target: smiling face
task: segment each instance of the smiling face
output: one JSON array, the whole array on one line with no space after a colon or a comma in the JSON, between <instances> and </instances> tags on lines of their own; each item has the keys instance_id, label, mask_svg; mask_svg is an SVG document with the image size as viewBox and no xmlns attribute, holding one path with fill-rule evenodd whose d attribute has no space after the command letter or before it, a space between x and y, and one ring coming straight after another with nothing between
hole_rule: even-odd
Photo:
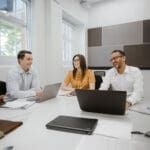
<instances>
[{"instance_id":1,"label":"smiling face","mask_svg":"<svg viewBox=\"0 0 150 150\"><path fill-rule=\"evenodd\" d=\"M81 68L80 67L80 60L78 56L76 56L75 58L74 56L73 63L74 67L77 69Z\"/></svg>"},{"instance_id":2,"label":"smiling face","mask_svg":"<svg viewBox=\"0 0 150 150\"><path fill-rule=\"evenodd\" d=\"M28 71L31 67L33 58L32 59L32 54L30 54L26 53L24 57L19 59L18 61L21 67L24 71Z\"/></svg>"},{"instance_id":3,"label":"smiling face","mask_svg":"<svg viewBox=\"0 0 150 150\"><path fill-rule=\"evenodd\" d=\"M112 64L117 70L123 67L125 64L126 59L125 56L124 57L121 53L117 52L113 52L111 56L111 60Z\"/></svg>"}]
</instances>

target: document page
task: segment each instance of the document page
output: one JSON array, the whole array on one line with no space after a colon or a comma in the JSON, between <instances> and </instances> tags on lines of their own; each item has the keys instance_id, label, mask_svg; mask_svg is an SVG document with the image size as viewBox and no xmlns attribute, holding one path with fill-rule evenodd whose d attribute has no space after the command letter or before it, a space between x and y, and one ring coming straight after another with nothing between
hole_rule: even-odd
<instances>
[{"instance_id":1,"label":"document page","mask_svg":"<svg viewBox=\"0 0 150 150\"><path fill-rule=\"evenodd\" d=\"M69 95L70 91L65 91L60 89L58 93L58 96L65 96Z\"/></svg>"},{"instance_id":2,"label":"document page","mask_svg":"<svg viewBox=\"0 0 150 150\"><path fill-rule=\"evenodd\" d=\"M78 145L77 144L76 150L149 150L150 145L149 141L145 142L141 141L136 141L124 139L119 139L106 137L104 136L96 135L86 136L86 135L82 137Z\"/></svg>"},{"instance_id":3,"label":"document page","mask_svg":"<svg viewBox=\"0 0 150 150\"><path fill-rule=\"evenodd\" d=\"M141 113L150 115L150 101L143 101L140 103L135 105L130 108L131 111L135 111Z\"/></svg>"},{"instance_id":4,"label":"document page","mask_svg":"<svg viewBox=\"0 0 150 150\"><path fill-rule=\"evenodd\" d=\"M106 119L104 118L99 120L96 128L94 132L94 134L98 134L110 137L125 139L131 139L132 123L130 121L118 120L116 118L116 120L112 118L113 119L109 118L111 119L106 118Z\"/></svg>"},{"instance_id":5,"label":"document page","mask_svg":"<svg viewBox=\"0 0 150 150\"><path fill-rule=\"evenodd\" d=\"M25 97L24 99L19 99L12 101L7 101L6 104L5 104L0 107L15 109L19 109L20 108L25 109L29 107L35 103L35 101L27 101Z\"/></svg>"}]
</instances>

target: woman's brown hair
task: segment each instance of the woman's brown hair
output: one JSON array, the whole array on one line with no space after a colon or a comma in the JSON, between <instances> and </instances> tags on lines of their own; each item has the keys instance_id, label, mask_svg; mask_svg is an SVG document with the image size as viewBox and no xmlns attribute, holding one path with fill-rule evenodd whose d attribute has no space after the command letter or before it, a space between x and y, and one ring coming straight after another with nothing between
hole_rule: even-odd
<instances>
[{"instance_id":1,"label":"woman's brown hair","mask_svg":"<svg viewBox=\"0 0 150 150\"><path fill-rule=\"evenodd\" d=\"M82 80L84 77L87 69L85 57L84 56L80 54L76 54L76 56L75 54L72 60L73 66L73 78L75 79L76 74L77 70L74 65L74 61L75 57L78 57L79 59L81 69L82 73Z\"/></svg>"}]
</instances>

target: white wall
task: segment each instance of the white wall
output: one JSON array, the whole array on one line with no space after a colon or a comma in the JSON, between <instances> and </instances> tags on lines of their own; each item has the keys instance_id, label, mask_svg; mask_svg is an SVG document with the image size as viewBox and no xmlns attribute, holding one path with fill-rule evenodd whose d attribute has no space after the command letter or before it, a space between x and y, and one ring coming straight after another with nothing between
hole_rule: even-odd
<instances>
[{"instance_id":1,"label":"white wall","mask_svg":"<svg viewBox=\"0 0 150 150\"><path fill-rule=\"evenodd\" d=\"M88 20L88 14L86 10L82 8L78 2L79 1L73 0L59 0L59 4L55 2L53 1L55 0L32 0L32 38L31 36L32 42L33 60L33 64L36 69L37 69L39 73L40 79L42 85L62 81L64 78L65 72L69 70L68 69L63 67L62 58L62 35L61 31L62 27L62 10L64 10L71 15L77 20L82 23L84 27L86 27ZM6 77L7 73L13 65L8 66L4 66L0 64L0 80L6 80ZM81 43L76 42L76 48L78 49L82 49L86 47L85 42L85 37L83 36L84 37L79 37L84 41ZM85 34L86 30L85 29L81 31L84 32L83 35Z\"/></svg>"},{"instance_id":2,"label":"white wall","mask_svg":"<svg viewBox=\"0 0 150 150\"><path fill-rule=\"evenodd\" d=\"M34 67L36 68L39 74L41 83L44 84L44 82L46 78L46 70L44 66L45 66L46 62L45 58L46 54L46 28L45 30L46 24L45 26L46 22L45 9L46 4L41 0L33 0L32 6L32 30L31 28L32 34L32 43L33 61Z\"/></svg>"},{"instance_id":3,"label":"white wall","mask_svg":"<svg viewBox=\"0 0 150 150\"><path fill-rule=\"evenodd\" d=\"M42 84L42 85L50 83L58 82L62 82L64 78L65 74L68 69L63 67L62 56L62 10L64 10L71 15L77 20L82 23L84 27L86 27L88 20L88 13L79 5L78 1L74 0L59 0L60 3L57 3L53 0L34 0L33 15L33 50L35 58L34 59L36 63L35 62L36 69L37 67L40 73L40 77ZM75 48L82 49L86 47L85 43L85 39L86 38L82 37L83 41L82 43L77 44ZM83 36L87 30L83 30Z\"/></svg>"},{"instance_id":4,"label":"white wall","mask_svg":"<svg viewBox=\"0 0 150 150\"><path fill-rule=\"evenodd\" d=\"M149 8L150 4L150 0L107 0L100 3L91 9L90 8L89 13L88 28L90 28L102 26L106 26L124 23L136 21L141 20L150 19L150 10ZM148 70L142 70L143 75L144 79L144 95L145 99L146 99L150 98L149 88L150 84L150 71Z\"/></svg>"},{"instance_id":5,"label":"white wall","mask_svg":"<svg viewBox=\"0 0 150 150\"><path fill-rule=\"evenodd\" d=\"M150 5L150 1L148 0L106 0L96 5L96 6L89 10L89 14L88 27L90 28L100 26L105 26L117 24L129 22L137 21L137 20L150 19L150 11L149 7Z\"/></svg>"}]
</instances>

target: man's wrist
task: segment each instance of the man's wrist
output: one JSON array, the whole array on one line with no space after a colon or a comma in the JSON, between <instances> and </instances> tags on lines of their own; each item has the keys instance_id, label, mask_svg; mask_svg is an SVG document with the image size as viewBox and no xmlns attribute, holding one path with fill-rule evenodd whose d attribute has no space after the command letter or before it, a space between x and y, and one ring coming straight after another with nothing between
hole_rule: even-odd
<instances>
[{"instance_id":1,"label":"man's wrist","mask_svg":"<svg viewBox=\"0 0 150 150\"><path fill-rule=\"evenodd\" d=\"M128 107L131 107L132 105L132 103L130 102L126 102L128 103Z\"/></svg>"}]
</instances>

